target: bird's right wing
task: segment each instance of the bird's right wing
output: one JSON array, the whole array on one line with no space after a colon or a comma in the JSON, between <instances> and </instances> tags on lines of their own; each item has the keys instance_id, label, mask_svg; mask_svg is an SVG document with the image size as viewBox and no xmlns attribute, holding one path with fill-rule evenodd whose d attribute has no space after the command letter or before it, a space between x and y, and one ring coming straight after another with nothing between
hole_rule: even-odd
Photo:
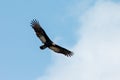
<instances>
[{"instance_id":1,"label":"bird's right wing","mask_svg":"<svg viewBox=\"0 0 120 80\"><path fill-rule=\"evenodd\" d=\"M32 19L31 25L34 30L35 31L37 36L42 42L43 43L44 43L48 40L50 40L45 32L42 28L39 23L35 18L33 21Z\"/></svg>"}]
</instances>

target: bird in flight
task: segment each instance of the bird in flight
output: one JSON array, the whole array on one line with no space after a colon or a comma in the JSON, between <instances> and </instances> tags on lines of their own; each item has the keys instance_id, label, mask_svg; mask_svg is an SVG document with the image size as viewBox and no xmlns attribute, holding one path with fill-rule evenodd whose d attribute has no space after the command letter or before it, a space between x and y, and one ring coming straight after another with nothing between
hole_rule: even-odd
<instances>
[{"instance_id":1,"label":"bird in flight","mask_svg":"<svg viewBox=\"0 0 120 80\"><path fill-rule=\"evenodd\" d=\"M35 19L34 18L31 22L31 25L35 32L37 36L41 41L41 42L44 44L40 46L40 49L45 50L43 49L48 48L54 51L54 52L63 54L68 57L71 57L73 54L73 52L66 49L56 44L52 41L51 40L47 35L43 28L40 26L39 21L38 21Z\"/></svg>"}]
</instances>

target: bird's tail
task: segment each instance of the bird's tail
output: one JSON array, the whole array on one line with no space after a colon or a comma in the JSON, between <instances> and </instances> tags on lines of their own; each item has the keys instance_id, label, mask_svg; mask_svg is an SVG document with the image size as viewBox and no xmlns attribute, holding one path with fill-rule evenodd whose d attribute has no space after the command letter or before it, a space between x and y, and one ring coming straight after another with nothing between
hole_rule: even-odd
<instances>
[{"instance_id":1,"label":"bird's tail","mask_svg":"<svg viewBox=\"0 0 120 80\"><path fill-rule=\"evenodd\" d=\"M41 47L40 45L40 49L44 49L48 47L46 45L42 45Z\"/></svg>"}]
</instances>

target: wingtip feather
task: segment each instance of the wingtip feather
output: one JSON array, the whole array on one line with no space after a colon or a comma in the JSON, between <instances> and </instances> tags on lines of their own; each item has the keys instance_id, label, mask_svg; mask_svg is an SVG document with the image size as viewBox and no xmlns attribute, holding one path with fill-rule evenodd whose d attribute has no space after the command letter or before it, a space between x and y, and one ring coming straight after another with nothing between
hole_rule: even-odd
<instances>
[{"instance_id":1,"label":"wingtip feather","mask_svg":"<svg viewBox=\"0 0 120 80\"><path fill-rule=\"evenodd\" d=\"M69 57L73 56L74 53L72 52L70 52L65 56Z\"/></svg>"},{"instance_id":2,"label":"wingtip feather","mask_svg":"<svg viewBox=\"0 0 120 80\"><path fill-rule=\"evenodd\" d=\"M39 21L37 19L33 19L31 22L32 29L33 28L34 28L36 24L39 24Z\"/></svg>"}]
</instances>

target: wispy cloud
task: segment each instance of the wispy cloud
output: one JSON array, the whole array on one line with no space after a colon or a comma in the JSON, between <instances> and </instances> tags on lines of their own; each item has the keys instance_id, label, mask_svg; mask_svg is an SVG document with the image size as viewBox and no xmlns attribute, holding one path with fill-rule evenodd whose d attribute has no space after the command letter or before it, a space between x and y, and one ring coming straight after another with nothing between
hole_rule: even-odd
<instances>
[{"instance_id":1,"label":"wispy cloud","mask_svg":"<svg viewBox=\"0 0 120 80\"><path fill-rule=\"evenodd\" d=\"M76 45L73 48L73 50L75 54L73 57L69 58L62 57L56 56L56 58L54 64L47 70L45 75L38 78L38 80L120 80L120 4L110 2L106 2L102 1L104 2L97 3L92 7L86 11L82 17L79 17L79 20L81 24L80 29L78 33L80 38Z\"/></svg>"}]
</instances>

